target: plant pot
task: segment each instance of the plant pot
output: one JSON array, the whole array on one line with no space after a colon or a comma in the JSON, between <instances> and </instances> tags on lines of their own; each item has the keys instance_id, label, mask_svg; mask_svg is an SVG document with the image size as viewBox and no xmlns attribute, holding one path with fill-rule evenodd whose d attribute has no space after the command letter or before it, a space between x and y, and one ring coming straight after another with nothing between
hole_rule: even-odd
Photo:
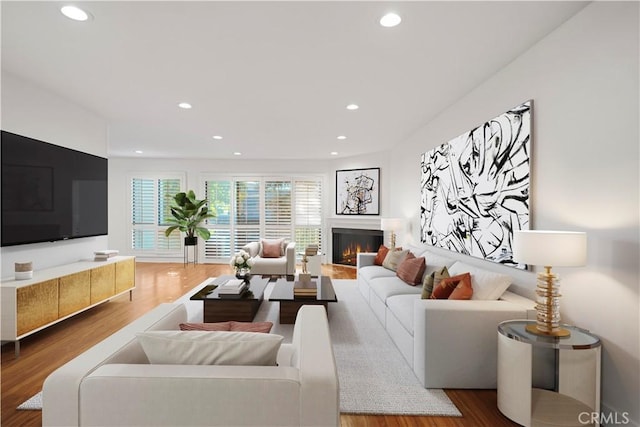
<instances>
[{"instance_id":1,"label":"plant pot","mask_svg":"<svg viewBox=\"0 0 640 427\"><path fill-rule=\"evenodd\" d=\"M193 246L197 245L197 236L193 236L195 237L185 237L184 240L184 245L187 246Z\"/></svg>"}]
</instances>

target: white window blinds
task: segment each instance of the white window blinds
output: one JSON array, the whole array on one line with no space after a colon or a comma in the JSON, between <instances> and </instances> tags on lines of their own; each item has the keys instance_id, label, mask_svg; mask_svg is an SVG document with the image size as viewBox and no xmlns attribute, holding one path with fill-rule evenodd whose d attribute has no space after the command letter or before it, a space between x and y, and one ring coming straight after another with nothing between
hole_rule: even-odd
<instances>
[{"instance_id":1,"label":"white window blinds","mask_svg":"<svg viewBox=\"0 0 640 427\"><path fill-rule=\"evenodd\" d=\"M167 228L166 221L171 215L170 206L173 202L173 196L181 190L182 178L160 178L132 177L130 182L131 206L131 249L148 254L158 254L173 255L180 252L181 246L180 233L175 232L166 238L163 231Z\"/></svg>"},{"instance_id":2,"label":"white window blinds","mask_svg":"<svg viewBox=\"0 0 640 427\"><path fill-rule=\"evenodd\" d=\"M320 246L323 223L322 218L322 183L320 179L310 179L254 177L248 178L226 177L222 178L205 179L204 186L210 209L216 213L216 218L210 219L207 226L211 232L211 237L205 244L205 259L217 262L226 262L234 252L242 248L246 243L264 238L284 238L295 240L300 248L312 243Z\"/></svg>"}]
</instances>

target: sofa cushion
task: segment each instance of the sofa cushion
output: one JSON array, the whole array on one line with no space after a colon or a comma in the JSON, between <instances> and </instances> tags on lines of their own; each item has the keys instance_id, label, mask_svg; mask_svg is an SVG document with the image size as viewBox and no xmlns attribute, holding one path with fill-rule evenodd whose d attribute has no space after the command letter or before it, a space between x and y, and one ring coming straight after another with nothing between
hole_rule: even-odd
<instances>
[{"instance_id":1,"label":"sofa cushion","mask_svg":"<svg viewBox=\"0 0 640 427\"><path fill-rule=\"evenodd\" d=\"M424 257L417 258L410 251L398 267L397 272L397 276L406 283L413 286L420 284L426 267Z\"/></svg>"},{"instance_id":2,"label":"sofa cushion","mask_svg":"<svg viewBox=\"0 0 640 427\"><path fill-rule=\"evenodd\" d=\"M414 302L421 297L417 294L410 294L406 295L397 295L387 298L387 306L389 310L398 320L407 331L412 335L414 330L414 320L413 316L414 310Z\"/></svg>"},{"instance_id":3,"label":"sofa cushion","mask_svg":"<svg viewBox=\"0 0 640 427\"><path fill-rule=\"evenodd\" d=\"M375 278L369 281L370 288L379 299L384 302L391 296L405 294L420 294L422 288L408 285L396 276L391 277L385 277Z\"/></svg>"},{"instance_id":4,"label":"sofa cushion","mask_svg":"<svg viewBox=\"0 0 640 427\"><path fill-rule=\"evenodd\" d=\"M284 239L262 239L261 242L262 251L261 256L265 258L276 258L280 257L284 255L283 248Z\"/></svg>"},{"instance_id":5,"label":"sofa cushion","mask_svg":"<svg viewBox=\"0 0 640 427\"><path fill-rule=\"evenodd\" d=\"M399 250L392 251L390 250L387 254L383 263L383 267L395 272L400 263L402 262L409 252L408 250L403 250L399 251Z\"/></svg>"},{"instance_id":6,"label":"sofa cushion","mask_svg":"<svg viewBox=\"0 0 640 427\"><path fill-rule=\"evenodd\" d=\"M449 277L448 268L445 266L435 270L429 274L425 274L423 281L422 291L421 296L422 299L429 299L431 296L434 288L437 287L441 280Z\"/></svg>"},{"instance_id":7,"label":"sofa cushion","mask_svg":"<svg viewBox=\"0 0 640 427\"><path fill-rule=\"evenodd\" d=\"M199 331L148 331L135 334L151 364L215 365L248 365L275 366L277 354L283 339L280 335L249 332Z\"/></svg>"},{"instance_id":8,"label":"sofa cushion","mask_svg":"<svg viewBox=\"0 0 640 427\"><path fill-rule=\"evenodd\" d=\"M273 326L273 322L245 322L230 321L226 322L206 323L180 323L180 330L220 331L233 331L252 332L269 333Z\"/></svg>"},{"instance_id":9,"label":"sofa cushion","mask_svg":"<svg viewBox=\"0 0 640 427\"><path fill-rule=\"evenodd\" d=\"M371 279L379 277L395 277L396 273L383 267L374 265L372 266L368 266L362 267L358 269L358 276L364 278L368 283Z\"/></svg>"},{"instance_id":10,"label":"sofa cushion","mask_svg":"<svg viewBox=\"0 0 640 427\"><path fill-rule=\"evenodd\" d=\"M445 266L448 268L452 266L456 261L450 258L445 257L434 253L426 252L421 255L425 258L426 267L425 270L425 275L428 275L432 273L437 270L441 270Z\"/></svg>"},{"instance_id":11,"label":"sofa cushion","mask_svg":"<svg viewBox=\"0 0 640 427\"><path fill-rule=\"evenodd\" d=\"M503 274L496 273L466 264L458 261L449 268L449 274L453 276L466 272L471 273L471 282L473 289L472 300L498 300L501 296L511 284L511 277Z\"/></svg>"}]
</instances>

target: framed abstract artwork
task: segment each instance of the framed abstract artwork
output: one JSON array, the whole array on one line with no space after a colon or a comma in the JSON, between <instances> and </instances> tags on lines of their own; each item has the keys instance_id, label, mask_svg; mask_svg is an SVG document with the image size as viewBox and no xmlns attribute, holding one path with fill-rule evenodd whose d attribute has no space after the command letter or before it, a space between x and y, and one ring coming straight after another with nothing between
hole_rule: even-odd
<instances>
[{"instance_id":1,"label":"framed abstract artwork","mask_svg":"<svg viewBox=\"0 0 640 427\"><path fill-rule=\"evenodd\" d=\"M530 100L423 154L421 160L421 242L499 263L525 269L524 265L513 262L511 245L514 230L529 230L530 163L531 145L531 123L532 101Z\"/></svg>"},{"instance_id":2,"label":"framed abstract artwork","mask_svg":"<svg viewBox=\"0 0 640 427\"><path fill-rule=\"evenodd\" d=\"M380 193L380 168L370 168L368 169L360 169L340 170L336 171L336 215L379 215L380 205L379 199Z\"/></svg>"}]
</instances>

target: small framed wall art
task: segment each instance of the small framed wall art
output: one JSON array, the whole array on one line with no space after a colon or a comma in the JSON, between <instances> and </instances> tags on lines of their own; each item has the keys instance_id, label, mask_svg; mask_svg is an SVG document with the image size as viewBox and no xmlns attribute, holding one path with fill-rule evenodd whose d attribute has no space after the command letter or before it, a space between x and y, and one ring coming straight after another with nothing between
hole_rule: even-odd
<instances>
[{"instance_id":1,"label":"small framed wall art","mask_svg":"<svg viewBox=\"0 0 640 427\"><path fill-rule=\"evenodd\" d=\"M369 168L367 169L360 169L340 170L336 171L336 215L379 215L380 205L379 199L380 193L380 168Z\"/></svg>"}]
</instances>

